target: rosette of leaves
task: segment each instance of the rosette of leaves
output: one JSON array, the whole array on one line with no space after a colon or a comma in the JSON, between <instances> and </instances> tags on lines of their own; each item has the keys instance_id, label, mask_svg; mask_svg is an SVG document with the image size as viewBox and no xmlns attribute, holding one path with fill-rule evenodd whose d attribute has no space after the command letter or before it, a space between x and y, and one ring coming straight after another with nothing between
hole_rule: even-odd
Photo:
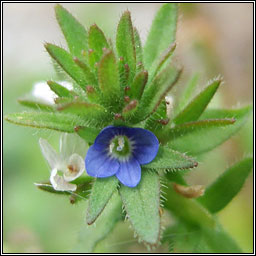
<instances>
[{"instance_id":1,"label":"rosette of leaves","mask_svg":"<svg viewBox=\"0 0 256 256\"><path fill-rule=\"evenodd\" d=\"M96 227L90 226L81 232L82 244L75 250L81 252L92 251L98 242L104 238L113 228L115 224L126 216L139 239L149 245L158 245L161 239L161 209L171 212L177 219L178 224L167 228L166 234L195 231L197 235L186 239L166 235L162 240L170 243L172 248L180 248L186 252L240 252L239 247L223 230L218 223L214 214L224 208L240 190L252 167L252 157L247 157L230 168L210 186L206 190L204 195L198 198L187 198L173 189L173 184L187 185L183 176L186 171L197 166L197 157L213 149L231 137L245 122L252 110L252 105L237 109L208 109L208 105L221 83L221 79L213 79L195 96L197 82L195 77L188 83L180 99L175 100L179 103L174 106L167 96L176 84L181 74L181 68L176 66L172 57L175 50L175 37L177 21L177 3L162 4L153 22L144 46L142 46L139 33L132 23L130 11L125 11L121 16L116 32L115 45L95 23L87 30L65 9L60 5L56 5L55 9L57 20L67 42L68 50L50 43L44 45L57 68L66 74L66 79L71 80L73 84L73 91L68 90L54 81L48 81L49 88L57 95L54 106L33 100L21 99L20 103L34 109L34 111L6 115L5 119L15 124L79 134L90 146L104 127L111 125L146 128L156 135L160 143L159 151L156 158L149 164L142 166L142 177L138 187L130 188L119 183L116 177L94 179L90 178L82 178L75 181L78 186L77 194L70 199L73 204L83 196L89 199L86 217L87 224L98 223ZM70 196L71 193L56 191L41 183L39 188L46 191ZM164 191L166 200L160 198ZM163 182L166 186L162 187Z\"/></svg>"}]
</instances>

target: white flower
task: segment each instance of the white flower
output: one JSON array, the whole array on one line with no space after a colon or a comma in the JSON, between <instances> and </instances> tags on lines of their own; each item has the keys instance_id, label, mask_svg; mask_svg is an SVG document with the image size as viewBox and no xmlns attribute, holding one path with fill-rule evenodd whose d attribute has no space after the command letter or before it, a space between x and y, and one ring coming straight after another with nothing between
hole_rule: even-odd
<instances>
[{"instance_id":1,"label":"white flower","mask_svg":"<svg viewBox=\"0 0 256 256\"><path fill-rule=\"evenodd\" d=\"M50 181L54 189L60 191L75 191L77 187L76 185L69 182L74 180L83 174L85 167L84 158L87 150L87 146L85 142L78 135L74 134L69 134L65 133L60 136L60 154L58 154L46 140L41 138L39 140L40 147L43 155L47 161L50 167L51 171L50 177Z\"/></svg>"},{"instance_id":2,"label":"white flower","mask_svg":"<svg viewBox=\"0 0 256 256\"><path fill-rule=\"evenodd\" d=\"M32 90L32 96L43 102L50 104L54 104L54 100L57 96L50 88L46 82L45 81L42 81L35 83ZM68 82L64 81L58 81L58 83L64 87L69 90L72 90L73 88L72 84Z\"/></svg>"}]
</instances>

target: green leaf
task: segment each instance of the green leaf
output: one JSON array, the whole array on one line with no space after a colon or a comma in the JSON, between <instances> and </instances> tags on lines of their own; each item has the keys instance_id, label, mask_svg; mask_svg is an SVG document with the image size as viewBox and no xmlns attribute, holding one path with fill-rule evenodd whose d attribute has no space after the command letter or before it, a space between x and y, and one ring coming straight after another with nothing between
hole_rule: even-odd
<instances>
[{"instance_id":1,"label":"green leaf","mask_svg":"<svg viewBox=\"0 0 256 256\"><path fill-rule=\"evenodd\" d=\"M171 182L170 184L169 182L168 187L164 187L163 189L166 194L165 195L166 199L167 199L164 204L165 208L175 215L176 217L182 221L191 225L204 226L212 228L215 226L215 221L213 217L207 209L205 208L198 202L194 199L190 199L186 198L179 194L175 192L173 188Z\"/></svg>"},{"instance_id":2,"label":"green leaf","mask_svg":"<svg viewBox=\"0 0 256 256\"><path fill-rule=\"evenodd\" d=\"M137 68L137 72L140 72L143 67L143 50L141 41L140 36L137 29L134 26L134 40L135 46L136 58Z\"/></svg>"},{"instance_id":3,"label":"green leaf","mask_svg":"<svg viewBox=\"0 0 256 256\"><path fill-rule=\"evenodd\" d=\"M74 127L76 128L74 129L76 133L88 143L89 143L93 144L96 138L100 132L102 130L95 128L88 127L82 126L76 126L78 127Z\"/></svg>"},{"instance_id":4,"label":"green leaf","mask_svg":"<svg viewBox=\"0 0 256 256\"><path fill-rule=\"evenodd\" d=\"M84 102L76 100L65 104L61 104L57 107L58 111L60 111L64 113L68 113L80 116L85 119L88 120L95 120L103 124L109 121L110 120L110 116L107 112L105 108L100 105L91 103Z\"/></svg>"},{"instance_id":5,"label":"green leaf","mask_svg":"<svg viewBox=\"0 0 256 256\"><path fill-rule=\"evenodd\" d=\"M137 112L131 122L134 123L141 121L145 119L156 110L159 105L168 92L170 91L177 81L181 73L181 69L176 68L171 65L170 65L160 73L145 89L139 104Z\"/></svg>"},{"instance_id":6,"label":"green leaf","mask_svg":"<svg viewBox=\"0 0 256 256\"><path fill-rule=\"evenodd\" d=\"M130 89L127 94L132 99L140 99L143 93L144 89L145 86L148 80L148 72L144 70L140 72L135 76L135 77L130 87Z\"/></svg>"},{"instance_id":7,"label":"green leaf","mask_svg":"<svg viewBox=\"0 0 256 256\"><path fill-rule=\"evenodd\" d=\"M55 7L55 11L57 20L59 24L67 42L70 52L73 56L80 57L82 57L82 51L84 51L88 49L87 40L87 32L83 26L64 8L60 5L58 3Z\"/></svg>"},{"instance_id":8,"label":"green leaf","mask_svg":"<svg viewBox=\"0 0 256 256\"><path fill-rule=\"evenodd\" d=\"M196 121L201 115L207 106L217 90L221 82L221 80L216 80L211 83L199 94L172 120L176 124L180 124L192 121Z\"/></svg>"},{"instance_id":9,"label":"green leaf","mask_svg":"<svg viewBox=\"0 0 256 256\"><path fill-rule=\"evenodd\" d=\"M182 94L179 99L178 105L176 109L178 109L175 111L179 112L183 109L185 108L185 107L191 99L192 96L195 92L196 87L198 84L199 78L199 74L197 73L192 76L192 77L188 82Z\"/></svg>"},{"instance_id":10,"label":"green leaf","mask_svg":"<svg viewBox=\"0 0 256 256\"><path fill-rule=\"evenodd\" d=\"M184 179L182 175L184 172L184 171L182 172L178 171L180 172L176 171L172 171L170 172L166 172L165 177L168 181L174 182L180 185L184 185L185 186L187 185L185 180Z\"/></svg>"},{"instance_id":11,"label":"green leaf","mask_svg":"<svg viewBox=\"0 0 256 256\"><path fill-rule=\"evenodd\" d=\"M118 70L116 62L115 57L112 51L109 51L105 53L98 66L98 73L99 85L102 92L102 95L103 99L102 99L107 106L115 108L119 108L120 100L120 94L119 77Z\"/></svg>"},{"instance_id":12,"label":"green leaf","mask_svg":"<svg viewBox=\"0 0 256 256\"><path fill-rule=\"evenodd\" d=\"M117 189L118 184L118 180L114 175L113 177L105 178L97 178L94 183L92 189L90 196L88 209L87 210L86 220L89 225L93 223L98 217L104 209L107 204L109 201L112 195Z\"/></svg>"},{"instance_id":13,"label":"green leaf","mask_svg":"<svg viewBox=\"0 0 256 256\"><path fill-rule=\"evenodd\" d=\"M40 102L36 100L32 99L18 99L18 101L21 105L34 109L41 111L47 111L51 112L55 111L55 108L53 106L46 103Z\"/></svg>"},{"instance_id":14,"label":"green leaf","mask_svg":"<svg viewBox=\"0 0 256 256\"><path fill-rule=\"evenodd\" d=\"M168 4L163 4L157 13L152 24L144 49L144 58L146 69L150 68L153 62L169 45L175 41L176 27L178 15L178 8L176 3L166 3Z\"/></svg>"},{"instance_id":15,"label":"green leaf","mask_svg":"<svg viewBox=\"0 0 256 256\"><path fill-rule=\"evenodd\" d=\"M66 88L56 82L52 81L47 81L47 83L50 88L57 96L62 97L72 98L73 96L71 91L70 91Z\"/></svg>"},{"instance_id":16,"label":"green leaf","mask_svg":"<svg viewBox=\"0 0 256 256\"><path fill-rule=\"evenodd\" d=\"M235 119L228 118L226 119L215 119L203 120L187 123L181 125L177 125L176 127L167 129L160 139L160 141L169 141L168 146L173 149L181 152L185 152L189 155L197 155L209 151L217 146L223 142L231 136L235 132L233 126L236 126Z\"/></svg>"},{"instance_id":17,"label":"green leaf","mask_svg":"<svg viewBox=\"0 0 256 256\"><path fill-rule=\"evenodd\" d=\"M28 126L38 128L50 129L59 131L63 132L67 132L71 133L74 132L74 127L77 126L84 126L88 125L88 122L78 117L73 115L56 113L42 112L25 112L21 113L13 113L5 116L5 120L18 125Z\"/></svg>"},{"instance_id":18,"label":"green leaf","mask_svg":"<svg viewBox=\"0 0 256 256\"><path fill-rule=\"evenodd\" d=\"M173 150L166 147L160 146L156 158L150 163L143 166L144 168L155 169L166 169L170 170L185 169L196 167L198 164L195 160L189 157L182 153Z\"/></svg>"},{"instance_id":19,"label":"green leaf","mask_svg":"<svg viewBox=\"0 0 256 256\"><path fill-rule=\"evenodd\" d=\"M118 194L119 193L114 193L109 203L104 211L101 216L97 219L96 224L97 225L92 225L88 226L88 225L82 227L82 229L79 235L79 242L72 251L72 253L92 253L97 244L107 236L113 229L118 221L121 220L122 216L122 207L120 198Z\"/></svg>"},{"instance_id":20,"label":"green leaf","mask_svg":"<svg viewBox=\"0 0 256 256\"><path fill-rule=\"evenodd\" d=\"M206 227L202 228L193 226L186 225L180 222L175 225L169 228L164 232L163 241L164 242L168 241L173 249L175 248L175 253L241 253L241 250L235 242L223 229L219 224L215 229L206 228Z\"/></svg>"},{"instance_id":21,"label":"green leaf","mask_svg":"<svg viewBox=\"0 0 256 256\"><path fill-rule=\"evenodd\" d=\"M132 80L135 74L136 66L136 50L134 36L134 32L132 24L130 12L129 11L125 11L121 17L120 21L118 25L116 37L116 47L118 54L119 57L123 57L126 64L128 64L130 70L129 81L133 81Z\"/></svg>"},{"instance_id":22,"label":"green leaf","mask_svg":"<svg viewBox=\"0 0 256 256\"><path fill-rule=\"evenodd\" d=\"M100 28L95 24L91 26L89 30L89 39L88 37L89 44L89 48L93 50L95 54L95 63L100 61L101 58L103 54L103 48L110 48L106 38L104 34Z\"/></svg>"},{"instance_id":23,"label":"green leaf","mask_svg":"<svg viewBox=\"0 0 256 256\"><path fill-rule=\"evenodd\" d=\"M150 72L149 70L150 76L149 81L151 81L151 80L162 68L166 66L167 65L165 65L173 54L173 53L176 48L176 43L172 43L161 55L159 59L158 58L155 60L150 68Z\"/></svg>"},{"instance_id":24,"label":"green leaf","mask_svg":"<svg viewBox=\"0 0 256 256\"><path fill-rule=\"evenodd\" d=\"M203 205L210 211L214 214L222 209L236 196L243 186L244 183L251 171L253 166L253 161L252 157L247 157L226 170L217 180L206 189L204 195L197 200Z\"/></svg>"},{"instance_id":25,"label":"green leaf","mask_svg":"<svg viewBox=\"0 0 256 256\"><path fill-rule=\"evenodd\" d=\"M77 58L75 58L77 57L73 58L74 62L80 67L83 73L87 83L95 88L97 88L97 84L98 84L95 74L93 73L92 72L88 66L88 65L83 62Z\"/></svg>"},{"instance_id":26,"label":"green leaf","mask_svg":"<svg viewBox=\"0 0 256 256\"><path fill-rule=\"evenodd\" d=\"M160 219L159 212L160 190L159 178L157 173L145 170L142 170L142 175L141 180L138 186L134 188L127 187L121 184L120 190L121 198L123 202L127 215L135 231L141 239L145 242L149 244L155 244L159 241L160 235Z\"/></svg>"},{"instance_id":27,"label":"green leaf","mask_svg":"<svg viewBox=\"0 0 256 256\"><path fill-rule=\"evenodd\" d=\"M43 182L35 183L36 187L41 190L44 191L54 194L59 195L69 196L70 203L74 204L75 203L82 200L87 200L91 187L91 182L93 178L89 176L83 176L85 177L80 177L71 183L78 185L76 191L73 192L69 191L58 191L54 189L50 182Z\"/></svg>"},{"instance_id":28,"label":"green leaf","mask_svg":"<svg viewBox=\"0 0 256 256\"><path fill-rule=\"evenodd\" d=\"M66 51L62 48L59 47L52 44L47 43L45 46L46 49L50 55L62 68L72 79L74 79L81 88L85 90L85 86L87 83L87 81L83 71L81 69L73 60L73 57Z\"/></svg>"}]
</instances>

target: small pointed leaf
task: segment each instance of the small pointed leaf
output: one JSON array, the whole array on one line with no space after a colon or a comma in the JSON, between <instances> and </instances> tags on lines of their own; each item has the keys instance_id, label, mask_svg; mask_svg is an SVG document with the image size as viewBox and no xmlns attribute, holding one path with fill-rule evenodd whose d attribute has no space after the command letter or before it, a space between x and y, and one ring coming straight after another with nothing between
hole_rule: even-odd
<instances>
[{"instance_id":1,"label":"small pointed leaf","mask_svg":"<svg viewBox=\"0 0 256 256\"><path fill-rule=\"evenodd\" d=\"M55 111L54 106L50 105L46 103L41 102L33 99L19 99L18 102L22 105L36 110L52 112Z\"/></svg>"},{"instance_id":2,"label":"small pointed leaf","mask_svg":"<svg viewBox=\"0 0 256 256\"><path fill-rule=\"evenodd\" d=\"M47 81L47 83L50 88L57 96L62 97L72 98L72 96L73 96L71 91L70 91L66 88L56 82L52 81Z\"/></svg>"},{"instance_id":3,"label":"small pointed leaf","mask_svg":"<svg viewBox=\"0 0 256 256\"><path fill-rule=\"evenodd\" d=\"M88 143L94 143L95 140L97 136L100 132L100 130L96 128L87 127L83 126L79 126L75 127L75 132Z\"/></svg>"},{"instance_id":4,"label":"small pointed leaf","mask_svg":"<svg viewBox=\"0 0 256 256\"><path fill-rule=\"evenodd\" d=\"M136 58L137 68L137 72L138 72L142 71L139 69L143 68L143 52L142 45L140 37L138 30L134 27L134 38L135 46Z\"/></svg>"},{"instance_id":5,"label":"small pointed leaf","mask_svg":"<svg viewBox=\"0 0 256 256\"><path fill-rule=\"evenodd\" d=\"M199 94L172 120L176 124L187 123L185 122L195 121L199 118L207 106L217 90L221 82L221 80L216 80L211 83Z\"/></svg>"},{"instance_id":6,"label":"small pointed leaf","mask_svg":"<svg viewBox=\"0 0 256 256\"><path fill-rule=\"evenodd\" d=\"M148 72L144 70L140 72L135 76L135 77L130 87L130 89L127 94L129 95L131 99L140 99L143 93L145 85L146 85L148 78Z\"/></svg>"},{"instance_id":7,"label":"small pointed leaf","mask_svg":"<svg viewBox=\"0 0 256 256\"><path fill-rule=\"evenodd\" d=\"M140 182L138 186L134 188L127 187L121 184L120 190L121 198L123 202L128 217L135 231L141 239L145 242L149 244L156 244L160 237L160 219L159 212L160 190L159 178L157 173L145 170L142 170L142 177Z\"/></svg>"}]
</instances>

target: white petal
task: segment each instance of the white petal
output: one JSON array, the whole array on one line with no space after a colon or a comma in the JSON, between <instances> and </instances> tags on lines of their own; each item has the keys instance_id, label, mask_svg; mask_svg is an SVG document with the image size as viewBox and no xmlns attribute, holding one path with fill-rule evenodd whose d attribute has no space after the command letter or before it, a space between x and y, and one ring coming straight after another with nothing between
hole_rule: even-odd
<instances>
[{"instance_id":1,"label":"white petal","mask_svg":"<svg viewBox=\"0 0 256 256\"><path fill-rule=\"evenodd\" d=\"M39 141L40 146L42 153L44 157L47 161L51 169L59 168L60 164L60 157L48 142L44 139L40 138Z\"/></svg>"},{"instance_id":2,"label":"white petal","mask_svg":"<svg viewBox=\"0 0 256 256\"><path fill-rule=\"evenodd\" d=\"M82 175L82 174L85 170L85 165L84 160L80 155L76 154L72 154L69 159L67 164L67 168L65 172L64 173L64 178L66 181L70 181L74 180L80 176Z\"/></svg>"},{"instance_id":3,"label":"white petal","mask_svg":"<svg viewBox=\"0 0 256 256\"><path fill-rule=\"evenodd\" d=\"M61 176L57 174L57 169L53 169L51 173L50 180L51 184L52 184L54 189L58 191L75 191L77 187L75 184L71 184L64 180L64 177Z\"/></svg>"},{"instance_id":4,"label":"white petal","mask_svg":"<svg viewBox=\"0 0 256 256\"><path fill-rule=\"evenodd\" d=\"M84 140L77 135L77 134L68 133L64 133L61 135L60 142L60 152L63 159L68 159L72 154L76 153L82 157L85 157L88 147Z\"/></svg>"},{"instance_id":5,"label":"white petal","mask_svg":"<svg viewBox=\"0 0 256 256\"><path fill-rule=\"evenodd\" d=\"M54 99L58 96L52 91L51 90L48 85L45 81L41 81L34 84L32 91L32 95L38 99L46 103L50 104L54 104Z\"/></svg>"}]
</instances>

